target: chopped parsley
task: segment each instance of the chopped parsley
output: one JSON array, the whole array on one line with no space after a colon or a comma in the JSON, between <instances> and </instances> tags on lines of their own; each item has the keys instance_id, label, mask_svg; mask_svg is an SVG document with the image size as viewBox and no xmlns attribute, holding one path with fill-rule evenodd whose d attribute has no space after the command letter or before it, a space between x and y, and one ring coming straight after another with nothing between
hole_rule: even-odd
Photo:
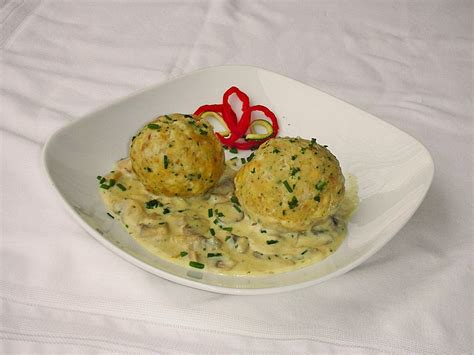
<instances>
[{"instance_id":1,"label":"chopped parsley","mask_svg":"<svg viewBox=\"0 0 474 355\"><path fill-rule=\"evenodd\" d=\"M152 123L151 123L146 126L150 129L158 130L162 127L160 125Z\"/></svg>"},{"instance_id":2,"label":"chopped parsley","mask_svg":"<svg viewBox=\"0 0 474 355\"><path fill-rule=\"evenodd\" d=\"M327 183L327 182L320 180L315 186L315 188L319 191L321 191L326 187Z\"/></svg>"},{"instance_id":3,"label":"chopped parsley","mask_svg":"<svg viewBox=\"0 0 474 355\"><path fill-rule=\"evenodd\" d=\"M265 242L269 245L275 244L279 242L278 240L268 240Z\"/></svg>"},{"instance_id":4,"label":"chopped parsley","mask_svg":"<svg viewBox=\"0 0 474 355\"><path fill-rule=\"evenodd\" d=\"M288 192L292 193L293 191L293 190L286 179L285 181L284 179L283 183Z\"/></svg>"},{"instance_id":5,"label":"chopped parsley","mask_svg":"<svg viewBox=\"0 0 474 355\"><path fill-rule=\"evenodd\" d=\"M294 167L290 169L290 175L293 176L297 174L299 172L300 172L301 169L298 167L294 168Z\"/></svg>"},{"instance_id":6,"label":"chopped parsley","mask_svg":"<svg viewBox=\"0 0 474 355\"><path fill-rule=\"evenodd\" d=\"M298 198L297 200L296 196L292 196L294 197L289 201L288 200L288 205L290 209L293 209L297 207L298 205Z\"/></svg>"},{"instance_id":7,"label":"chopped parsley","mask_svg":"<svg viewBox=\"0 0 474 355\"><path fill-rule=\"evenodd\" d=\"M155 199L151 199L153 200L148 201L145 203L145 207L148 209L152 209L163 206L161 202Z\"/></svg>"},{"instance_id":8,"label":"chopped parsley","mask_svg":"<svg viewBox=\"0 0 474 355\"><path fill-rule=\"evenodd\" d=\"M189 266L199 269L203 269L205 266L204 264L194 261L190 261L189 264Z\"/></svg>"}]
</instances>

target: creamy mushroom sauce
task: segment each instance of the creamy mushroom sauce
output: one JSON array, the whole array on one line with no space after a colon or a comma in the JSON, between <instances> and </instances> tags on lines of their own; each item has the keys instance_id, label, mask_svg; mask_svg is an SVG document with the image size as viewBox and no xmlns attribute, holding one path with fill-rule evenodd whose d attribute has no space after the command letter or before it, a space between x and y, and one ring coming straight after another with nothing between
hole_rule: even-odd
<instances>
[{"instance_id":1,"label":"creamy mushroom sauce","mask_svg":"<svg viewBox=\"0 0 474 355\"><path fill-rule=\"evenodd\" d=\"M339 247L346 235L348 220L358 204L357 187L354 177L349 176L346 189L346 196L337 213L322 223L305 232L283 234L264 228L251 220L244 214L234 195L234 186L233 181L236 171L228 165L219 183L206 195L189 198L158 196L147 191L132 171L130 159L124 159L117 162L115 170L103 177L98 177L102 197L109 211L109 215L122 223L132 237L150 252L174 263L215 273L233 275L255 275L280 273L300 268L322 260L332 253Z\"/></svg>"}]
</instances>

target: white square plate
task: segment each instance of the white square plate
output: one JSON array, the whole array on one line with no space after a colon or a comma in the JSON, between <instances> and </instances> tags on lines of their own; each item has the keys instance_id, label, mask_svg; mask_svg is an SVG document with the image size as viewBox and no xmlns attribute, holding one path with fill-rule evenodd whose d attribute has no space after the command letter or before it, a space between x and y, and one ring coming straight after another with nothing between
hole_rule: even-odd
<instances>
[{"instance_id":1,"label":"white square plate","mask_svg":"<svg viewBox=\"0 0 474 355\"><path fill-rule=\"evenodd\" d=\"M209 291L232 294L260 294L281 292L310 286L344 273L360 264L386 244L406 223L421 203L432 181L434 166L430 154L416 139L375 117L325 93L294 80L266 70L247 66L221 66L198 71L145 90L105 107L62 128L51 137L44 148L43 159L46 173L68 209L82 226L96 239L119 256L141 268L166 279L185 285ZM324 261L296 271L271 276L222 276L174 265L151 254L134 241L118 223L108 217L98 191L96 176L110 171L115 161L127 155L130 138L147 122L159 115L173 112L190 113L203 104L220 102L223 92L234 84L249 95L252 102L266 105L279 117L281 128L280 136L315 137L338 157L345 175L352 174L358 178L360 205L350 224L347 238L338 250Z\"/></svg>"}]
</instances>

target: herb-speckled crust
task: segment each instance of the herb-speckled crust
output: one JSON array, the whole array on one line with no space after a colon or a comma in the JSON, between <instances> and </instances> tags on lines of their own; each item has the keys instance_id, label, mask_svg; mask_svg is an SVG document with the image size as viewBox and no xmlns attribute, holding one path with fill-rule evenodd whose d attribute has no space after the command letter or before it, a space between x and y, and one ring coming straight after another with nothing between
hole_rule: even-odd
<instances>
[{"instance_id":1,"label":"herb-speckled crust","mask_svg":"<svg viewBox=\"0 0 474 355\"><path fill-rule=\"evenodd\" d=\"M235 178L236 194L242 206L249 217L266 227L281 231L303 231L324 220L335 212L342 201L344 196L344 180L338 160L328 149L313 141L297 138L277 138L272 139L261 145L256 152L255 157L240 170Z\"/></svg>"},{"instance_id":2,"label":"herb-speckled crust","mask_svg":"<svg viewBox=\"0 0 474 355\"><path fill-rule=\"evenodd\" d=\"M211 125L197 116L177 114L170 114L159 117L145 126L132 140L130 151L130 156L134 172L149 191L159 195L174 196L196 196L204 193L217 183L224 171L224 154L222 146L215 136Z\"/></svg>"}]
</instances>

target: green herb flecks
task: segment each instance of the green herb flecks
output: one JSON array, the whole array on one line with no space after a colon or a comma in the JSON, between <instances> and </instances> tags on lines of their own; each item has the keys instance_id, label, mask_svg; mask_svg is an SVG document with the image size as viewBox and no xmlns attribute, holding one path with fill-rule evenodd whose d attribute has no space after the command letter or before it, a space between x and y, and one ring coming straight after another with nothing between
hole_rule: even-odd
<instances>
[{"instance_id":1,"label":"green herb flecks","mask_svg":"<svg viewBox=\"0 0 474 355\"><path fill-rule=\"evenodd\" d=\"M164 208L163 210L163 214L169 214L171 212L169 208Z\"/></svg>"},{"instance_id":2,"label":"green herb flecks","mask_svg":"<svg viewBox=\"0 0 474 355\"><path fill-rule=\"evenodd\" d=\"M316 195L314 198L314 199L316 202L320 202L320 195Z\"/></svg>"},{"instance_id":3,"label":"green herb flecks","mask_svg":"<svg viewBox=\"0 0 474 355\"><path fill-rule=\"evenodd\" d=\"M279 242L278 240L268 240L267 239L266 244L270 245L275 244Z\"/></svg>"},{"instance_id":4,"label":"green herb flecks","mask_svg":"<svg viewBox=\"0 0 474 355\"><path fill-rule=\"evenodd\" d=\"M190 261L189 264L189 266L199 269L203 269L205 266L204 264L194 261Z\"/></svg>"},{"instance_id":5,"label":"green herb flecks","mask_svg":"<svg viewBox=\"0 0 474 355\"><path fill-rule=\"evenodd\" d=\"M240 203L238 199L235 195L233 195L230 200L231 202L235 204L240 205Z\"/></svg>"},{"instance_id":6,"label":"green herb flecks","mask_svg":"<svg viewBox=\"0 0 474 355\"><path fill-rule=\"evenodd\" d=\"M302 170L298 167L294 168L296 167L294 167L290 169L290 175L293 176L297 174L297 173L301 171Z\"/></svg>"},{"instance_id":7,"label":"green herb flecks","mask_svg":"<svg viewBox=\"0 0 474 355\"><path fill-rule=\"evenodd\" d=\"M118 182L117 186L120 190L125 191L128 189L123 185L119 183Z\"/></svg>"},{"instance_id":8,"label":"green herb flecks","mask_svg":"<svg viewBox=\"0 0 474 355\"><path fill-rule=\"evenodd\" d=\"M238 152L237 148L233 147L229 149L229 152L235 154L239 153Z\"/></svg>"},{"instance_id":9,"label":"green herb flecks","mask_svg":"<svg viewBox=\"0 0 474 355\"><path fill-rule=\"evenodd\" d=\"M297 200L296 196L293 196L291 200L289 202L288 200L288 205L290 209L293 209L297 207L298 205L298 198Z\"/></svg>"},{"instance_id":10,"label":"green herb flecks","mask_svg":"<svg viewBox=\"0 0 474 355\"><path fill-rule=\"evenodd\" d=\"M151 123L146 126L150 129L158 130L162 127L160 125L153 123Z\"/></svg>"},{"instance_id":11,"label":"green herb flecks","mask_svg":"<svg viewBox=\"0 0 474 355\"><path fill-rule=\"evenodd\" d=\"M180 254L181 257L183 257L189 254L187 253L189 252L183 251L181 251Z\"/></svg>"},{"instance_id":12,"label":"green herb flecks","mask_svg":"<svg viewBox=\"0 0 474 355\"><path fill-rule=\"evenodd\" d=\"M327 184L327 182L320 180L315 186L316 190L321 191L323 191Z\"/></svg>"},{"instance_id":13,"label":"green herb flecks","mask_svg":"<svg viewBox=\"0 0 474 355\"><path fill-rule=\"evenodd\" d=\"M150 200L145 203L145 207L148 209L152 209L163 206L163 204L159 201L157 199L154 199Z\"/></svg>"},{"instance_id":14,"label":"green herb flecks","mask_svg":"<svg viewBox=\"0 0 474 355\"><path fill-rule=\"evenodd\" d=\"M169 164L169 160L167 155L164 155L163 160L163 164L165 169L167 169Z\"/></svg>"},{"instance_id":15,"label":"green herb flecks","mask_svg":"<svg viewBox=\"0 0 474 355\"><path fill-rule=\"evenodd\" d=\"M216 233L214 229L212 228L210 228L209 231L212 236L215 236Z\"/></svg>"},{"instance_id":16,"label":"green herb flecks","mask_svg":"<svg viewBox=\"0 0 474 355\"><path fill-rule=\"evenodd\" d=\"M208 253L207 256L209 258L215 257L219 257L222 256L222 253Z\"/></svg>"},{"instance_id":17,"label":"green herb flecks","mask_svg":"<svg viewBox=\"0 0 474 355\"><path fill-rule=\"evenodd\" d=\"M254 158L255 154L253 153L252 153L246 158L247 162L249 162Z\"/></svg>"},{"instance_id":18,"label":"green herb flecks","mask_svg":"<svg viewBox=\"0 0 474 355\"><path fill-rule=\"evenodd\" d=\"M107 212L107 215L113 219L114 219L114 216L111 214Z\"/></svg>"},{"instance_id":19,"label":"green herb flecks","mask_svg":"<svg viewBox=\"0 0 474 355\"><path fill-rule=\"evenodd\" d=\"M293 192L293 190L286 179L285 181L284 179L283 183L288 192L291 193Z\"/></svg>"},{"instance_id":20,"label":"green herb flecks","mask_svg":"<svg viewBox=\"0 0 474 355\"><path fill-rule=\"evenodd\" d=\"M213 217L213 209L211 208L209 209L208 210L208 217L211 218Z\"/></svg>"}]
</instances>

